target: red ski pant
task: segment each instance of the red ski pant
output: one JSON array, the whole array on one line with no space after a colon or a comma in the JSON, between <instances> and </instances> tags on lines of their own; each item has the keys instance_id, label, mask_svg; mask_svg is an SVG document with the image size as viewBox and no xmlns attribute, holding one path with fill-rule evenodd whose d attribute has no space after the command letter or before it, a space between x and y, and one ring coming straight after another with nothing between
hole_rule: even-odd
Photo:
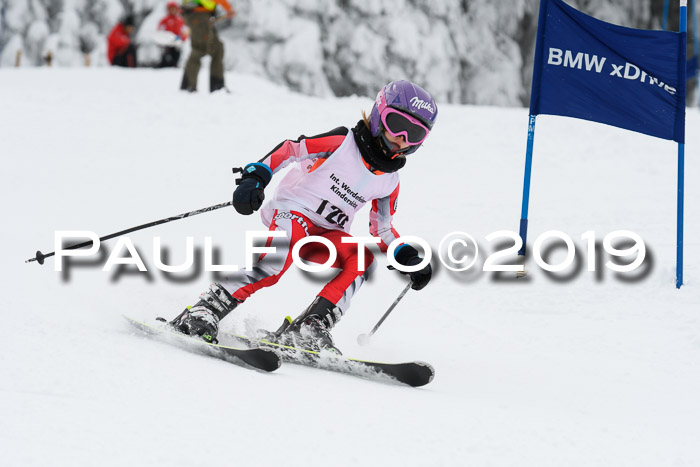
<instances>
[{"instance_id":1,"label":"red ski pant","mask_svg":"<svg viewBox=\"0 0 700 467\"><path fill-rule=\"evenodd\" d=\"M364 271L359 270L358 244L352 243L341 243L341 238L352 236L342 231L324 229L315 225L301 213L293 211L277 211L273 217L269 230L287 232L285 237L268 238L266 246L275 248L275 252L262 254L251 270L241 270L225 278L221 283L236 299L243 301L258 290L276 284L292 263L292 249L299 240L309 236L318 236L326 238L335 246L337 258L331 267L340 271L318 294L340 307L343 313L347 311L352 297L375 267L374 256L368 249L364 247ZM326 246L315 241L303 246L298 253L301 258L314 263L323 264L329 259L330 252Z\"/></svg>"}]
</instances>

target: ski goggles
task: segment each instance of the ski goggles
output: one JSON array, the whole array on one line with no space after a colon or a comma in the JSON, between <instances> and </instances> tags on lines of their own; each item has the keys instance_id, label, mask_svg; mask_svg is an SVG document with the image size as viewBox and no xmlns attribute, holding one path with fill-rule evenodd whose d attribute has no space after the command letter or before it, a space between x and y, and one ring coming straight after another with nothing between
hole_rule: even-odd
<instances>
[{"instance_id":1,"label":"ski goggles","mask_svg":"<svg viewBox=\"0 0 700 467\"><path fill-rule=\"evenodd\" d=\"M391 107L386 107L381 114L381 120L385 129L394 137L403 136L406 142L410 146L416 146L422 144L427 137L430 131L427 127L418 120L407 114Z\"/></svg>"}]
</instances>

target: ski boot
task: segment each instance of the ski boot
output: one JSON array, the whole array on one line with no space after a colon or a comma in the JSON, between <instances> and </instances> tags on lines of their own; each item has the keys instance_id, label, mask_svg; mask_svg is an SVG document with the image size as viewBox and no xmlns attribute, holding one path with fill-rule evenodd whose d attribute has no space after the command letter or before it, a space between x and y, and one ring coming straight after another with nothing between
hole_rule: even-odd
<instances>
[{"instance_id":1,"label":"ski boot","mask_svg":"<svg viewBox=\"0 0 700 467\"><path fill-rule=\"evenodd\" d=\"M318 296L310 306L298 317L292 322L286 321L276 333L280 342L287 345L291 342L296 346L315 351L329 351L342 356L342 352L335 346L330 331L342 316L342 310L330 301L322 297Z\"/></svg>"},{"instance_id":2,"label":"ski boot","mask_svg":"<svg viewBox=\"0 0 700 467\"><path fill-rule=\"evenodd\" d=\"M194 306L188 307L177 317L169 323L182 333L193 336L198 336L207 342L212 343L218 343L217 336L219 328L219 322L241 303L241 302L234 298L218 283L213 283L209 289L200 295L200 299Z\"/></svg>"}]
</instances>

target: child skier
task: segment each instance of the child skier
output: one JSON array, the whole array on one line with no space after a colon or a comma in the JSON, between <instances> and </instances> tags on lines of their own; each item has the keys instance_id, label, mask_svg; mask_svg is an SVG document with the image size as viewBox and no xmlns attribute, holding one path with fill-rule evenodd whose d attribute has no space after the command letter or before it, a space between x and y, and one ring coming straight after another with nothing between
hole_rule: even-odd
<instances>
[{"instance_id":1,"label":"child skier","mask_svg":"<svg viewBox=\"0 0 700 467\"><path fill-rule=\"evenodd\" d=\"M200 336L209 341L216 341L220 321L259 289L275 284L291 265L293 244L308 236L320 236L330 240L336 248L337 258L333 267L341 270L320 292L313 302L300 316L277 332L277 337L288 338L307 348L339 352L334 345L330 330L348 309L351 299L374 267L373 255L365 248L363 265L359 264L358 244L340 242L349 232L355 213L371 200L370 234L381 239L380 248L383 252L399 235L392 225L399 189L399 171L406 163L406 156L416 151L427 137L437 117L437 107L431 95L418 85L403 80L389 83L378 94L369 116L364 115L354 128L341 127L320 135L284 141L258 162L246 165L233 195L233 205L240 214L249 215L260 208L265 197L263 192L273 175L294 162L294 168L280 183L273 197L261 210L261 218L271 231L284 231L286 236L269 239L267 246L276 247L275 253L263 254L251 270L239 271L214 284L200 296L200 300L173 320L172 324L186 334ZM402 244L395 251L396 262L406 266L418 265L422 260L414 246ZM300 257L319 264L328 260L328 249L313 249L309 243L300 249ZM430 264L418 271L409 273L413 289L419 290L426 286L432 275Z\"/></svg>"}]
</instances>

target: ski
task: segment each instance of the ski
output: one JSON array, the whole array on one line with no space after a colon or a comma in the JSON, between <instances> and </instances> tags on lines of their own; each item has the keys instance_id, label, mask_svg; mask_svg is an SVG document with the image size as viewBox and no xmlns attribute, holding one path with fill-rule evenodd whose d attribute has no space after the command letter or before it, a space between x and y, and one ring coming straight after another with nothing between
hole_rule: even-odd
<instances>
[{"instance_id":1,"label":"ski","mask_svg":"<svg viewBox=\"0 0 700 467\"><path fill-rule=\"evenodd\" d=\"M182 333L171 327L167 322L157 325L149 324L124 315L125 319L134 327L147 335L157 337L162 341L173 344L185 349L213 357L239 365L246 365L261 370L270 372L280 368L281 360L278 354L272 350L265 348L252 348L246 349L205 342Z\"/></svg>"},{"instance_id":2,"label":"ski","mask_svg":"<svg viewBox=\"0 0 700 467\"><path fill-rule=\"evenodd\" d=\"M433 380L435 373L434 368L428 363L417 361L401 363L386 363L363 360L336 355L331 352L320 352L277 343L266 339L256 339L234 334L226 334L227 336L235 339L254 349L270 348L276 352L283 361L356 376L372 380L394 380L413 387L424 386Z\"/></svg>"}]
</instances>

